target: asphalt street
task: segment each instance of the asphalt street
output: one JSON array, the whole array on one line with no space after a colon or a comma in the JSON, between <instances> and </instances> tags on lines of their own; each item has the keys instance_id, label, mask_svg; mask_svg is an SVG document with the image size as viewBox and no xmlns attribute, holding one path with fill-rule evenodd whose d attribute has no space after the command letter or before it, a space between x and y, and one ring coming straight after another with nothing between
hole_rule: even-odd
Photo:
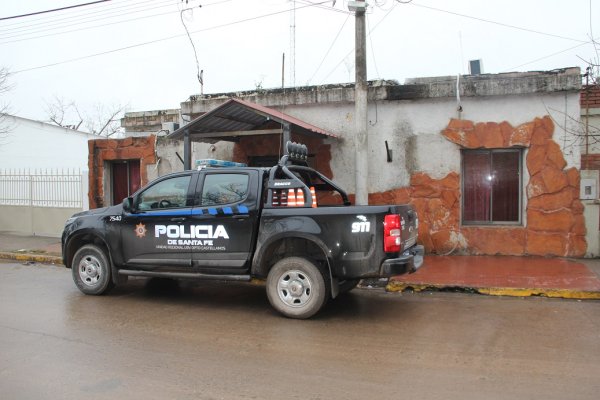
<instances>
[{"instance_id":1,"label":"asphalt street","mask_svg":"<svg viewBox=\"0 0 600 400\"><path fill-rule=\"evenodd\" d=\"M271 309L262 286L226 283L177 283L170 281L136 279L104 296L85 296L76 289L69 270L63 267L0 262L0 399L392 399L419 398L436 399L597 399L600 392L600 302L541 298L490 297L463 293L386 293L382 291L358 289L331 302L317 317L306 321L285 319Z\"/></svg>"}]
</instances>

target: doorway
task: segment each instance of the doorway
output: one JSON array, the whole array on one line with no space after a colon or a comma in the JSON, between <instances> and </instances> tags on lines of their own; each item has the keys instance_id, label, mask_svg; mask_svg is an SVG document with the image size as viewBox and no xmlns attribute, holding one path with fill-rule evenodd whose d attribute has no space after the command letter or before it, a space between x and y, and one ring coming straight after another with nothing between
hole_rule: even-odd
<instances>
[{"instance_id":1,"label":"doorway","mask_svg":"<svg viewBox=\"0 0 600 400\"><path fill-rule=\"evenodd\" d=\"M112 183L111 187L112 191L112 205L120 204L123 200L125 198L129 196L139 189L141 185L140 166L140 160L121 160L112 162L111 168L112 172Z\"/></svg>"}]
</instances>

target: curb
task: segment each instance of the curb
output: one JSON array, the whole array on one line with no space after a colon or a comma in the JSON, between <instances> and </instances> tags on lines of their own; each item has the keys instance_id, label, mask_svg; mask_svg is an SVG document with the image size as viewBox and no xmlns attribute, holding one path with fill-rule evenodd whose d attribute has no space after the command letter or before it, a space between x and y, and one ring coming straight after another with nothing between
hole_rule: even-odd
<instances>
[{"instance_id":1,"label":"curb","mask_svg":"<svg viewBox=\"0 0 600 400\"><path fill-rule=\"evenodd\" d=\"M62 257L37 254L20 253L6 252L0 252L0 259L4 259L20 261L41 263L50 264L55 264L62 265L63 263Z\"/></svg>"},{"instance_id":2,"label":"curb","mask_svg":"<svg viewBox=\"0 0 600 400\"><path fill-rule=\"evenodd\" d=\"M474 287L453 285L403 283L394 281L387 284L385 288L386 292L403 292L409 289L418 292L430 290L435 291L447 289L453 289L474 292L484 295L518 297L526 297L539 296L551 298L577 299L580 300L600 300L600 291L589 291L577 289L508 288L496 287ZM6 252L0 252L0 259L4 259L20 261L59 265L63 265L62 257L37 254ZM263 285L264 281L254 279L251 283L255 285Z\"/></svg>"},{"instance_id":3,"label":"curb","mask_svg":"<svg viewBox=\"0 0 600 400\"><path fill-rule=\"evenodd\" d=\"M577 289L562 289L522 288L480 288L476 287L428 284L417 284L394 282L390 282L386 287L386 292L402 292L411 289L416 292L428 290L456 289L474 292L485 295L498 296L523 297L539 296L551 298L578 299L579 300L600 300L600 291L589 291Z\"/></svg>"}]
</instances>

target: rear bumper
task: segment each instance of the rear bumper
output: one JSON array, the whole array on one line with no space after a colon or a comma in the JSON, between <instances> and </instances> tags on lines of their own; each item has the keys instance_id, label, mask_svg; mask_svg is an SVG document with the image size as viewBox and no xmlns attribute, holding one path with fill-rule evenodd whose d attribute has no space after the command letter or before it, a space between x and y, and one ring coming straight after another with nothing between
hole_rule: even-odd
<instances>
[{"instance_id":1,"label":"rear bumper","mask_svg":"<svg viewBox=\"0 0 600 400\"><path fill-rule=\"evenodd\" d=\"M413 273L423 265L424 247L421 245L415 245L404 252L400 257L386 260L380 265L380 277L389 277L409 273Z\"/></svg>"}]
</instances>

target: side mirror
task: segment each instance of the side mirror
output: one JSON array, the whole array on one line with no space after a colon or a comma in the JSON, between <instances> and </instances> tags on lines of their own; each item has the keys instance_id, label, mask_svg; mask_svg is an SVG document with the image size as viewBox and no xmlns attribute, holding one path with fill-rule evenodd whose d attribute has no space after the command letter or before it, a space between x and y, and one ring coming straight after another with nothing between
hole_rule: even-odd
<instances>
[{"instance_id":1,"label":"side mirror","mask_svg":"<svg viewBox=\"0 0 600 400\"><path fill-rule=\"evenodd\" d=\"M122 207L124 212L131 213L133 209L133 199L132 197L128 197L123 200Z\"/></svg>"}]
</instances>

